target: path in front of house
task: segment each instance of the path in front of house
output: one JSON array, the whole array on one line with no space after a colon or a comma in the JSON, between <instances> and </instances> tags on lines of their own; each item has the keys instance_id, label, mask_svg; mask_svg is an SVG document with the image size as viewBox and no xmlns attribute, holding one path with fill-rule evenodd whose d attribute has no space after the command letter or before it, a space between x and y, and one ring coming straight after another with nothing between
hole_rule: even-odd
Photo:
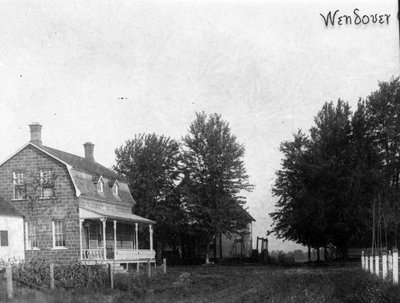
<instances>
[{"instance_id":1,"label":"path in front of house","mask_svg":"<svg viewBox=\"0 0 400 303\"><path fill-rule=\"evenodd\" d=\"M223 303L240 302L296 302L300 300L303 302L326 302L324 298L329 296L328 292L333 291L329 287L326 290L326 285L318 286L319 281L325 279L326 275L339 274L354 271L355 266L326 267L310 268L311 267L288 268L274 268L266 267L242 266L218 267L213 267L181 268L181 272L188 272L192 275L189 283L186 287L193 290L193 295L183 299L179 299L175 302L187 303L185 302L219 302ZM303 285L302 281L305 276L307 280L311 280L313 285ZM284 281L290 281L286 286Z\"/></svg>"}]
</instances>

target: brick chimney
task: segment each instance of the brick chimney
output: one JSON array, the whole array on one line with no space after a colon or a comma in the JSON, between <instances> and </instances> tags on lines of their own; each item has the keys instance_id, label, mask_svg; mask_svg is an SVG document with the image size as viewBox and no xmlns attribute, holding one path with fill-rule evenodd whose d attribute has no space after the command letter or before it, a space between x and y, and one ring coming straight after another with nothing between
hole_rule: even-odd
<instances>
[{"instance_id":1,"label":"brick chimney","mask_svg":"<svg viewBox=\"0 0 400 303\"><path fill-rule=\"evenodd\" d=\"M87 142L82 145L84 145L85 159L89 160L94 162L94 144L90 142Z\"/></svg>"},{"instance_id":2,"label":"brick chimney","mask_svg":"<svg viewBox=\"0 0 400 303\"><path fill-rule=\"evenodd\" d=\"M42 145L41 134L42 125L36 122L31 122L33 123L29 124L30 129L30 133L31 137L30 142L31 142L36 145L40 146Z\"/></svg>"}]
</instances>

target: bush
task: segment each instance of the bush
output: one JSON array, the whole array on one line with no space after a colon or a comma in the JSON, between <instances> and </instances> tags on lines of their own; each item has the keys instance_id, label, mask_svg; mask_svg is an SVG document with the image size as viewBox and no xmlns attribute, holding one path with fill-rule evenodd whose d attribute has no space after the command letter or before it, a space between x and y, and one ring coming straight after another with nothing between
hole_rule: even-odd
<instances>
[{"instance_id":1,"label":"bush","mask_svg":"<svg viewBox=\"0 0 400 303\"><path fill-rule=\"evenodd\" d=\"M107 267L99 264L95 265L86 265L82 264L77 261L74 261L68 264L63 264L57 261L54 265L54 278L56 287L67 289L80 289L84 288L95 289L103 288L109 285L109 280ZM48 288L50 284L50 263L44 258L34 258L25 263L14 264L13 269L13 275L18 284L32 288Z\"/></svg>"},{"instance_id":2,"label":"bush","mask_svg":"<svg viewBox=\"0 0 400 303\"><path fill-rule=\"evenodd\" d=\"M13 264L13 276L19 285L27 286L33 288L39 288L48 287L50 283L50 271L49 264L47 260L43 258L35 258L25 263Z\"/></svg>"},{"instance_id":3,"label":"bush","mask_svg":"<svg viewBox=\"0 0 400 303\"><path fill-rule=\"evenodd\" d=\"M282 251L277 251L279 252L274 251L273 250L269 256L269 264L274 265L282 266L285 267L294 266L296 263L294 256L290 253L285 253Z\"/></svg>"},{"instance_id":4,"label":"bush","mask_svg":"<svg viewBox=\"0 0 400 303\"><path fill-rule=\"evenodd\" d=\"M110 284L107 266L102 265L98 264L92 265L84 265L77 261L73 261L67 265L64 265L59 263L55 265L54 271L54 275L55 283L56 287L61 287L67 289L80 289L84 288L89 289L97 289L107 287L109 287Z\"/></svg>"},{"instance_id":5,"label":"bush","mask_svg":"<svg viewBox=\"0 0 400 303\"><path fill-rule=\"evenodd\" d=\"M163 277L163 271L162 267L156 267L158 268L151 267L152 273L151 280L148 276L148 270L147 265L140 265L139 271L130 271L127 273L123 273L115 274L114 279L114 286L116 289L125 290L136 294L137 295L142 295L145 290L149 288L152 282L157 284L157 281Z\"/></svg>"}]
</instances>

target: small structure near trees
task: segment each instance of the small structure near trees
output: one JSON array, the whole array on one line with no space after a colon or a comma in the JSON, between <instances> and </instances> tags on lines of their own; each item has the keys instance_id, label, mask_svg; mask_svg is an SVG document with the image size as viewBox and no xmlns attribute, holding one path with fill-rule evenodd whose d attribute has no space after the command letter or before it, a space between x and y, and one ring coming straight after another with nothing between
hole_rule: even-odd
<instances>
[{"instance_id":1,"label":"small structure near trees","mask_svg":"<svg viewBox=\"0 0 400 303\"><path fill-rule=\"evenodd\" d=\"M24 245L23 238L24 234L23 221L23 216L7 201L2 197L0 197L0 260L5 261L12 259L23 260L24 258Z\"/></svg>"},{"instance_id":2,"label":"small structure near trees","mask_svg":"<svg viewBox=\"0 0 400 303\"><path fill-rule=\"evenodd\" d=\"M263 262L267 262L268 260L268 240L267 238L257 237L256 244L256 253L257 257L263 261Z\"/></svg>"}]
</instances>

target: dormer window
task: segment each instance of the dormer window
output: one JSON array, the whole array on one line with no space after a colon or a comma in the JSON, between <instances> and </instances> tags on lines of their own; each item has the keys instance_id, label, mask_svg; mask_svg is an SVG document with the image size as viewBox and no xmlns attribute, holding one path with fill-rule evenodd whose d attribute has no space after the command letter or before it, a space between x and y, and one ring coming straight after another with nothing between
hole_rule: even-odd
<instances>
[{"instance_id":1,"label":"dormer window","mask_svg":"<svg viewBox=\"0 0 400 303\"><path fill-rule=\"evenodd\" d=\"M114 196L118 196L119 194L119 186L118 182L115 182L112 188L112 191Z\"/></svg>"},{"instance_id":2,"label":"dormer window","mask_svg":"<svg viewBox=\"0 0 400 303\"><path fill-rule=\"evenodd\" d=\"M100 177L98 181L97 182L97 191L101 193L103 193L103 188L104 186L102 178Z\"/></svg>"},{"instance_id":3,"label":"dormer window","mask_svg":"<svg viewBox=\"0 0 400 303\"><path fill-rule=\"evenodd\" d=\"M96 186L98 194L99 193L103 193L104 187L104 181L102 176L95 176L94 175L93 180Z\"/></svg>"}]
</instances>

